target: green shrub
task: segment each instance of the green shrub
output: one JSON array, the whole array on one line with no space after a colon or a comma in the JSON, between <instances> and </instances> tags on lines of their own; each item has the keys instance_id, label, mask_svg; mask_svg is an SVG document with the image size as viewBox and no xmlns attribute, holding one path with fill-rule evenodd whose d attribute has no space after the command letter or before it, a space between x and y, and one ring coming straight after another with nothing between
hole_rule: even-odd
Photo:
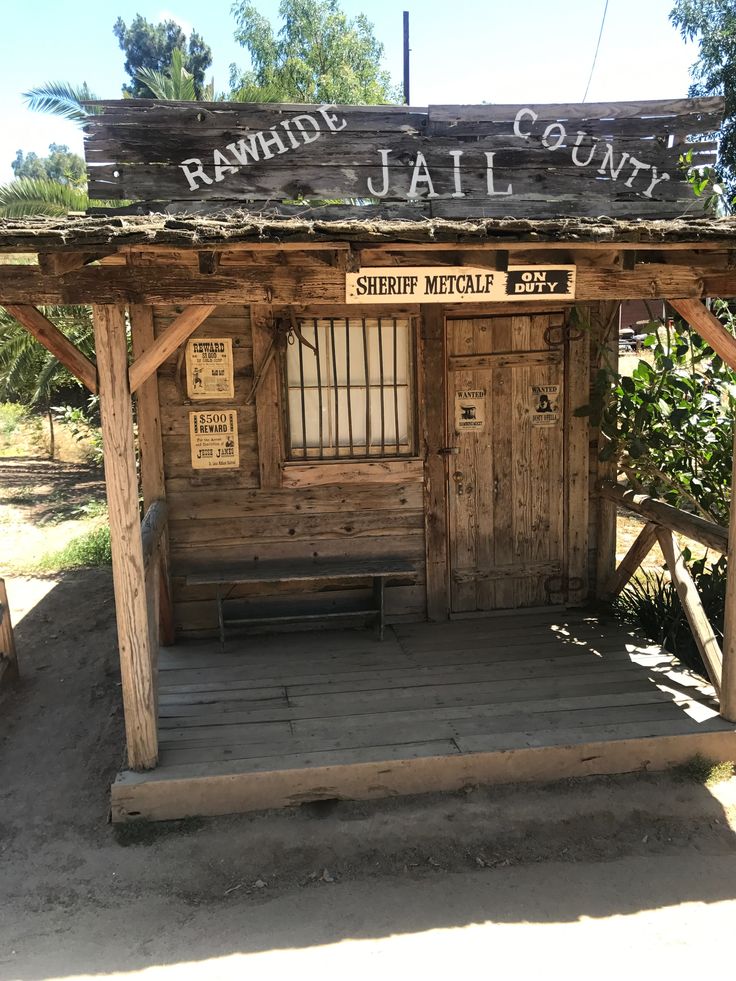
<instances>
[{"instance_id":1,"label":"green shrub","mask_svg":"<svg viewBox=\"0 0 736 981\"><path fill-rule=\"evenodd\" d=\"M60 551L44 556L38 565L41 571L52 572L63 571L76 568L111 565L111 551L109 527L104 525L87 532L79 537L73 539Z\"/></svg>"},{"instance_id":2,"label":"green shrub","mask_svg":"<svg viewBox=\"0 0 736 981\"><path fill-rule=\"evenodd\" d=\"M674 586L664 571L642 573L629 584L614 602L614 608L623 619L637 628L644 636L661 645L688 667L704 677L708 677ZM705 557L689 564L689 570L700 595L706 614L717 636L722 640L724 619L727 563L725 557L709 565ZM685 558L689 557L686 549Z\"/></svg>"}]
</instances>

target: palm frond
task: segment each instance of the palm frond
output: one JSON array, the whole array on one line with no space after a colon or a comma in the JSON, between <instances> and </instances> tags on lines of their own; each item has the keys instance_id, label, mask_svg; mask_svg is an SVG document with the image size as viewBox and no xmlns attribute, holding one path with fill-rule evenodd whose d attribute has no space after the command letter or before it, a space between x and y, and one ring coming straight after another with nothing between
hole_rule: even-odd
<instances>
[{"instance_id":1,"label":"palm frond","mask_svg":"<svg viewBox=\"0 0 736 981\"><path fill-rule=\"evenodd\" d=\"M16 218L35 215L62 216L72 211L84 211L89 205L89 199L86 191L45 178L20 178L0 187L0 217Z\"/></svg>"},{"instance_id":2,"label":"palm frond","mask_svg":"<svg viewBox=\"0 0 736 981\"><path fill-rule=\"evenodd\" d=\"M49 113L80 123L84 122L89 115L99 112L98 107L86 107L82 104L88 100L94 100L98 97L91 92L86 82L80 86L76 86L71 83L61 81L49 82L33 88L22 94L31 110Z\"/></svg>"}]
</instances>

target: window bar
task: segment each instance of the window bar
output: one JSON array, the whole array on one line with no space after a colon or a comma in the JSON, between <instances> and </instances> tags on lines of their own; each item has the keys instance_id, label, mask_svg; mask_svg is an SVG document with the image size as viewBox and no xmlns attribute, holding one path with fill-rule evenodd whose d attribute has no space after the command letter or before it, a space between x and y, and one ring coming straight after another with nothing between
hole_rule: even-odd
<instances>
[{"instance_id":1,"label":"window bar","mask_svg":"<svg viewBox=\"0 0 736 981\"><path fill-rule=\"evenodd\" d=\"M319 457L321 460L324 456L323 412L323 400L320 352L318 319L314 318L313 322L315 351L318 395L318 417L319 439Z\"/></svg>"},{"instance_id":2,"label":"window bar","mask_svg":"<svg viewBox=\"0 0 736 981\"><path fill-rule=\"evenodd\" d=\"M398 330L396 318L393 318L393 382L394 404L394 415L396 454L400 455L399 415L398 388L398 364L397 341Z\"/></svg>"},{"instance_id":3,"label":"window bar","mask_svg":"<svg viewBox=\"0 0 736 981\"><path fill-rule=\"evenodd\" d=\"M371 433L370 374L367 329L365 316L362 319L362 329L364 364L365 388L366 421L365 448L366 456L370 456L371 450Z\"/></svg>"},{"instance_id":4,"label":"window bar","mask_svg":"<svg viewBox=\"0 0 736 981\"><path fill-rule=\"evenodd\" d=\"M335 336L335 332L334 319L330 318L330 340L332 356L333 373L334 393L335 401L334 410L335 428L334 441L335 451L334 456L339 457L339 400L338 375Z\"/></svg>"},{"instance_id":5,"label":"window bar","mask_svg":"<svg viewBox=\"0 0 736 981\"><path fill-rule=\"evenodd\" d=\"M377 322L378 326L379 367L380 405L381 439L381 456L385 456L385 413L384 392L385 388L384 375L383 346L383 320L379 317Z\"/></svg>"},{"instance_id":6,"label":"window bar","mask_svg":"<svg viewBox=\"0 0 736 981\"><path fill-rule=\"evenodd\" d=\"M351 458L354 454L353 428L352 421L351 381L350 337L350 323L349 318L345 318L346 354L346 385L349 450Z\"/></svg>"},{"instance_id":7,"label":"window bar","mask_svg":"<svg viewBox=\"0 0 736 981\"><path fill-rule=\"evenodd\" d=\"M306 420L305 392L304 375L303 350L303 346L299 341L298 345L299 351L300 396L301 404L302 443L303 442L302 452L303 458L307 458L307 443Z\"/></svg>"}]
</instances>

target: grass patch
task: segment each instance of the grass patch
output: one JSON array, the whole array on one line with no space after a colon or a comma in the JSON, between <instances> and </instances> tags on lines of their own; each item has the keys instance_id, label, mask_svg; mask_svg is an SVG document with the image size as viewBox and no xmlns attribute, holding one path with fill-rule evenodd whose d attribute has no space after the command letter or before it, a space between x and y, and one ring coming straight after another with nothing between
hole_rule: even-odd
<instances>
[{"instance_id":1,"label":"grass patch","mask_svg":"<svg viewBox=\"0 0 736 981\"><path fill-rule=\"evenodd\" d=\"M111 564L111 555L110 534L108 526L101 526L85 533L71 540L63 549L43 556L38 565L38 571L45 572L57 572L86 567L106 566Z\"/></svg>"},{"instance_id":2,"label":"grass patch","mask_svg":"<svg viewBox=\"0 0 736 981\"><path fill-rule=\"evenodd\" d=\"M672 769L674 774L680 781L702 784L708 787L724 782L732 778L735 773L734 763L729 761L716 761L710 760L699 754Z\"/></svg>"}]
</instances>

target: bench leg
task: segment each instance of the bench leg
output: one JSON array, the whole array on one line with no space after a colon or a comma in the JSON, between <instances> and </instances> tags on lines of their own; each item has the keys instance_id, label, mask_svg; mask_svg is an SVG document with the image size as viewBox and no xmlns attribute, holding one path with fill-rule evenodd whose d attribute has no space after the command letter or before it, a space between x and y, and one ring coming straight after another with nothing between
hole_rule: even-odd
<instances>
[{"instance_id":1,"label":"bench leg","mask_svg":"<svg viewBox=\"0 0 736 981\"><path fill-rule=\"evenodd\" d=\"M218 622L221 647L224 651L225 641L225 631L223 607L223 601L221 588L218 585L216 596Z\"/></svg>"},{"instance_id":2,"label":"bench leg","mask_svg":"<svg viewBox=\"0 0 736 981\"><path fill-rule=\"evenodd\" d=\"M374 602L377 612L377 620L379 641L384 639L385 616L384 611L384 591L385 581L383 577L374 577L373 582L373 590Z\"/></svg>"}]
</instances>

